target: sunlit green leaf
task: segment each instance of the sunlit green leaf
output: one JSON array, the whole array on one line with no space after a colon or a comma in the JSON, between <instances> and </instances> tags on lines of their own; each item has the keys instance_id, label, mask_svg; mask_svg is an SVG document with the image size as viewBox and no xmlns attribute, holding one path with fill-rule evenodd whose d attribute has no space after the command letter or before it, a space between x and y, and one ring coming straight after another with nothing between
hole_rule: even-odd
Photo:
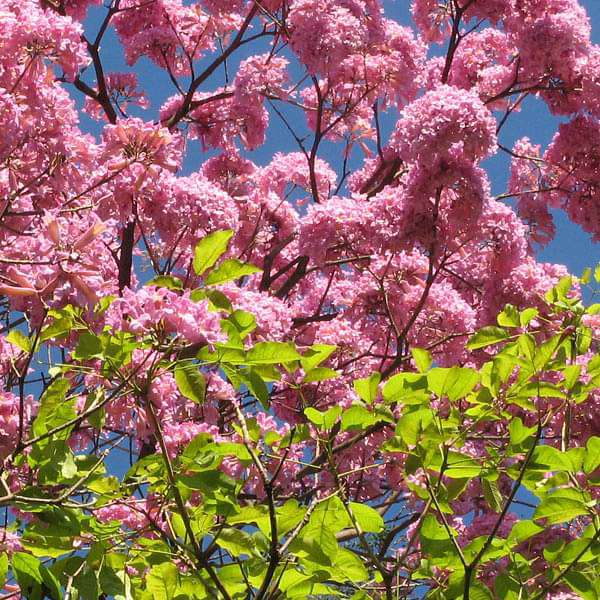
<instances>
[{"instance_id":1,"label":"sunlit green leaf","mask_svg":"<svg viewBox=\"0 0 600 600\"><path fill-rule=\"evenodd\" d=\"M206 394L206 382L204 377L200 372L194 363L181 361L175 366L174 375L178 389L183 396L199 404L204 402Z\"/></svg>"},{"instance_id":2,"label":"sunlit green leaf","mask_svg":"<svg viewBox=\"0 0 600 600\"><path fill-rule=\"evenodd\" d=\"M552 525L569 521L579 516L589 514L589 511L585 503L579 500L561 495L559 491L543 500L534 512L534 519L538 520L545 519L549 525Z\"/></svg>"},{"instance_id":3,"label":"sunlit green leaf","mask_svg":"<svg viewBox=\"0 0 600 600\"><path fill-rule=\"evenodd\" d=\"M366 504L354 502L350 502L349 506L353 515L362 531L367 532L378 533L383 529L384 523L383 519L379 513L374 509Z\"/></svg>"},{"instance_id":4,"label":"sunlit green leaf","mask_svg":"<svg viewBox=\"0 0 600 600\"><path fill-rule=\"evenodd\" d=\"M217 285L240 278L244 276L260 272L262 270L253 265L245 263L235 258L225 260L214 270L206 277L206 285Z\"/></svg>"},{"instance_id":5,"label":"sunlit green leaf","mask_svg":"<svg viewBox=\"0 0 600 600\"><path fill-rule=\"evenodd\" d=\"M279 364L291 362L302 358L292 343L280 342L259 342L250 349L247 354L247 361L251 364Z\"/></svg>"},{"instance_id":6,"label":"sunlit green leaf","mask_svg":"<svg viewBox=\"0 0 600 600\"><path fill-rule=\"evenodd\" d=\"M354 380L353 385L354 389L361 399L369 404L373 404L377 397L378 386L381 379L381 373L375 372L366 378Z\"/></svg>"},{"instance_id":7,"label":"sunlit green leaf","mask_svg":"<svg viewBox=\"0 0 600 600\"><path fill-rule=\"evenodd\" d=\"M173 276L167 275L158 275L150 280L144 285L149 286L153 286L165 288L173 290L179 290L183 289L183 282L178 278Z\"/></svg>"},{"instance_id":8,"label":"sunlit green leaf","mask_svg":"<svg viewBox=\"0 0 600 600\"><path fill-rule=\"evenodd\" d=\"M427 375L427 379L431 390L439 396L447 396L450 400L455 401L466 396L476 386L479 381L479 376L478 372L470 368L453 367L449 368L435 368L430 370Z\"/></svg>"},{"instance_id":9,"label":"sunlit green leaf","mask_svg":"<svg viewBox=\"0 0 600 600\"><path fill-rule=\"evenodd\" d=\"M28 337L21 331L17 329L12 329L7 335L5 339L10 343L16 346L22 350L27 353L31 352L32 346L32 340Z\"/></svg>"},{"instance_id":10,"label":"sunlit green leaf","mask_svg":"<svg viewBox=\"0 0 600 600\"><path fill-rule=\"evenodd\" d=\"M195 247L193 263L194 272L199 276L203 274L216 263L219 258L226 252L230 240L234 232L230 230L218 230L203 238Z\"/></svg>"},{"instance_id":11,"label":"sunlit green leaf","mask_svg":"<svg viewBox=\"0 0 600 600\"><path fill-rule=\"evenodd\" d=\"M473 335L468 342L467 347L470 350L474 350L484 348L508 340L510 337L509 333L504 329L496 326L489 326L483 328Z\"/></svg>"},{"instance_id":12,"label":"sunlit green leaf","mask_svg":"<svg viewBox=\"0 0 600 600\"><path fill-rule=\"evenodd\" d=\"M433 361L432 358L431 353L424 349L415 347L411 349L411 353L419 372L424 373L430 368Z\"/></svg>"},{"instance_id":13,"label":"sunlit green leaf","mask_svg":"<svg viewBox=\"0 0 600 600\"><path fill-rule=\"evenodd\" d=\"M173 600L176 592L179 572L175 564L169 562L166 562L153 566L146 578L146 589L151 592L155 600Z\"/></svg>"}]
</instances>

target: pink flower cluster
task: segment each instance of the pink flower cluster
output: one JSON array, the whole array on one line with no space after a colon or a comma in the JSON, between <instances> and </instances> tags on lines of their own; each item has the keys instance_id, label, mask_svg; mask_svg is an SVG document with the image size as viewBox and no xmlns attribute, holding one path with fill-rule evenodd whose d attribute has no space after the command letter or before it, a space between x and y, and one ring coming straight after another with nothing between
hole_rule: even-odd
<instances>
[{"instance_id":1,"label":"pink flower cluster","mask_svg":"<svg viewBox=\"0 0 600 600\"><path fill-rule=\"evenodd\" d=\"M161 331L168 335L175 334L192 343L201 342L211 344L224 339L220 329L220 316L208 310L208 304L205 300L194 302L189 297L189 291L182 294L168 289L149 286L136 291L125 290L123 297L115 300L106 312L106 323L116 331L129 331L138 335L143 335L153 332L160 333Z\"/></svg>"},{"instance_id":2,"label":"pink flower cluster","mask_svg":"<svg viewBox=\"0 0 600 600\"><path fill-rule=\"evenodd\" d=\"M495 148L496 140L496 122L489 110L485 107L478 95L472 91L461 90L447 85L441 85L416 100L403 110L402 117L397 123L392 139L392 146L404 161L430 161L432 157L445 157L453 149L459 147L465 158L471 160L479 160L490 155Z\"/></svg>"},{"instance_id":3,"label":"pink flower cluster","mask_svg":"<svg viewBox=\"0 0 600 600\"><path fill-rule=\"evenodd\" d=\"M600 139L600 125L597 120L591 117L579 116L570 122L561 125L544 157L548 164L547 176L551 187L556 188L551 194L550 199L551 203L564 209L572 220L592 235L594 241L600 241L600 207L597 201L598 192L600 188L600 159L597 150Z\"/></svg>"},{"instance_id":4,"label":"pink flower cluster","mask_svg":"<svg viewBox=\"0 0 600 600\"><path fill-rule=\"evenodd\" d=\"M212 36L214 29L210 15L202 10L199 5L186 6L182 0L159 0L151 2L140 0L125 0L120 4L121 11L115 16L114 23L124 48L128 64L132 65L143 56L150 58L158 65L174 73L189 73L191 64L206 51L212 49L214 42Z\"/></svg>"},{"instance_id":5,"label":"pink flower cluster","mask_svg":"<svg viewBox=\"0 0 600 600\"><path fill-rule=\"evenodd\" d=\"M2 392L0 395L0 459L6 458L15 448L17 443L19 430L20 398L11 392ZM24 398L24 415L23 422L24 424L23 435L26 435L29 422L32 412L33 397L30 395Z\"/></svg>"}]
</instances>

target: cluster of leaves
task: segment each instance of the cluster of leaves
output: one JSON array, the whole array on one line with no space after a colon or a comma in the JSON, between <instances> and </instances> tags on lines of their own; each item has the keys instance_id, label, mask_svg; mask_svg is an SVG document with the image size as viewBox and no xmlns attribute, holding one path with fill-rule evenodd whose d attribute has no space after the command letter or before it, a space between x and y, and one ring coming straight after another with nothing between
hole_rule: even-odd
<instances>
[{"instance_id":1,"label":"cluster of leaves","mask_svg":"<svg viewBox=\"0 0 600 600\"><path fill-rule=\"evenodd\" d=\"M19 550L2 556L0 577L9 592L15 582L26 599L112 597L128 599L353 597L508 598L540 598L558 585L566 585L585 599L598 597L600 521L597 504L600 460L600 437L590 437L585 445L573 446L568 418L562 421L558 435L551 435L553 420L597 391L600 384L600 355L588 360L584 374L577 358L590 352L592 332L582 318L599 313L600 305L585 306L571 294L572 279L562 280L546 297L553 323L562 314L562 326L550 337L538 323L543 317L536 308L519 311L508 305L498 317L496 326L483 328L470 339L469 348L482 354L479 366L436 367L428 351L412 349L415 370L397 373L383 381L380 373L355 381L356 401L322 411L307 406L304 421L283 433L263 430L243 399L250 396L268 411L274 386L283 376L310 383L336 378L339 373L324 365L335 347L322 345L300 348L289 342L247 342L256 324L252 314L235 309L211 283L241 278L257 269L232 258L220 262L231 232L217 232L199 242L193 268L205 283L192 293L222 313L221 327L228 340L198 347L181 345L179 339L149 334L141 339L122 331L95 332L82 311L72 307L51 312L52 321L33 340L15 332L11 339L32 355L43 341L77 333L79 340L69 360L53 365L27 438L25 423L0 479L5 491L1 505L13 509L9 530L20 531ZM205 402L208 373L218 373L238 390L239 402L228 403L227 436L198 435L175 457L168 449L156 411L145 386L160 370L172 373L181 394L200 406ZM359 468L343 472L336 458L366 439L378 445L379 466L396 456L412 499L391 488L387 501L376 503L349 493ZM127 393L137 396L158 444L121 474L113 452L125 436L105 428L107 406ZM493 520L487 531L464 540L454 525L455 503L473 481L477 481ZM541 582L527 544L561 523L577 529L579 535L548 544L543 553L548 567ZM145 501L139 510L144 526L123 526L118 519L98 519L98 511L137 498ZM78 404L78 387L94 367L113 386L99 385ZM287 492L281 474L289 461L300 465L298 494ZM75 453L73 439L82 431L94 432L83 453ZM135 351L151 352L151 365L131 368ZM12 492L10 476L15 470L25 472L26 485ZM315 476L327 474L329 487L306 491ZM180 280L162 277L151 284L181 290ZM516 521L506 521L515 505L522 506ZM300 446L305 454L292 460L289 453ZM101 313L111 304L108 298L96 308Z\"/></svg>"}]
</instances>

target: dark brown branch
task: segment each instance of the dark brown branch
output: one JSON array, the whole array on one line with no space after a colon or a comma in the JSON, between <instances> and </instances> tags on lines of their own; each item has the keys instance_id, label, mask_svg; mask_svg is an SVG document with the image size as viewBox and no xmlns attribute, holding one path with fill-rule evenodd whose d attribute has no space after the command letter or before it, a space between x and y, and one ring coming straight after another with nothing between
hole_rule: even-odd
<instances>
[{"instance_id":1,"label":"dark brown branch","mask_svg":"<svg viewBox=\"0 0 600 600\"><path fill-rule=\"evenodd\" d=\"M297 265L296 269L283 286L276 292L275 296L281 299L285 297L306 274L307 266L310 259L306 256L302 256L297 258Z\"/></svg>"},{"instance_id":2,"label":"dark brown branch","mask_svg":"<svg viewBox=\"0 0 600 600\"><path fill-rule=\"evenodd\" d=\"M188 113L191 108L194 94L201 84L205 82L221 65L242 43L242 39L258 9L257 4L254 3L238 32L227 49L208 66L203 73L193 80L186 94L180 107L167 121L165 125L170 128L175 127Z\"/></svg>"},{"instance_id":3,"label":"dark brown branch","mask_svg":"<svg viewBox=\"0 0 600 600\"><path fill-rule=\"evenodd\" d=\"M133 257L133 251L135 240L135 221L130 221L123 230L122 239L119 257L119 271L118 275L119 283L119 291L121 295L125 288L131 286L131 280Z\"/></svg>"}]
</instances>

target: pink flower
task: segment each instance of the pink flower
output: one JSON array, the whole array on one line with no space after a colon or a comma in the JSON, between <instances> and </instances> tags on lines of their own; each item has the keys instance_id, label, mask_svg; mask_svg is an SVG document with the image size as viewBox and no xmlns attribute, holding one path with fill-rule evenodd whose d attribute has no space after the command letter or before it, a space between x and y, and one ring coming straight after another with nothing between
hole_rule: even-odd
<instances>
[{"instance_id":1,"label":"pink flower","mask_svg":"<svg viewBox=\"0 0 600 600\"><path fill-rule=\"evenodd\" d=\"M19 537L16 533L5 528L1 528L0 535L0 548L10 556L15 552L20 552L24 550Z\"/></svg>"},{"instance_id":2,"label":"pink flower","mask_svg":"<svg viewBox=\"0 0 600 600\"><path fill-rule=\"evenodd\" d=\"M460 90L451 86L441 85L413 102L405 108L392 136L392 146L404 161L430 161L434 157L442 157L448 154L451 149L461 147L466 159L479 160L488 156L496 145L495 120L478 95L471 91Z\"/></svg>"},{"instance_id":3,"label":"pink flower","mask_svg":"<svg viewBox=\"0 0 600 600\"><path fill-rule=\"evenodd\" d=\"M596 149L600 143L600 125L596 119L578 116L568 123L562 124L543 158L550 164L547 174L549 184L558 188L550 195L550 200L554 205L563 207L573 221L579 224L586 231L590 233L595 241L600 241L600 206L597 199L600 188L600 160Z\"/></svg>"},{"instance_id":4,"label":"pink flower","mask_svg":"<svg viewBox=\"0 0 600 600\"><path fill-rule=\"evenodd\" d=\"M133 73L108 73L105 77L105 81L107 93L112 102L116 105L119 111L125 113L129 105L138 106L142 108L148 108L149 103L144 93L138 90L137 76ZM106 118L106 114L101 104L97 101L87 96L85 103L84 110L91 116L96 119Z\"/></svg>"},{"instance_id":5,"label":"pink flower","mask_svg":"<svg viewBox=\"0 0 600 600\"><path fill-rule=\"evenodd\" d=\"M151 286L135 291L126 288L122 297L113 302L106 313L106 322L116 330L129 331L140 336L157 328L162 328L166 334L174 334L191 343L203 343L210 344L224 340L224 335L220 332L220 314L208 311L208 304L206 300L195 302L189 298L189 292L180 295L172 290Z\"/></svg>"},{"instance_id":6,"label":"pink flower","mask_svg":"<svg viewBox=\"0 0 600 600\"><path fill-rule=\"evenodd\" d=\"M124 0L120 6L121 10L115 17L115 26L125 50L125 54L128 64L132 65L143 56L147 56L158 65L178 74L189 72L190 66L189 58L198 59L205 51L213 48L213 22L208 14L201 9L199 5L185 6L182 0L158 0L151 2L143 2L139 0Z\"/></svg>"},{"instance_id":7,"label":"pink flower","mask_svg":"<svg viewBox=\"0 0 600 600\"><path fill-rule=\"evenodd\" d=\"M104 147L103 158L108 160L108 168L113 171L124 169L134 164L139 164L149 168L161 167L169 171L174 172L178 170L181 160L181 147L179 137L172 134L165 129L154 126L136 118L132 118L121 121L115 125L106 125L104 129Z\"/></svg>"}]
</instances>

